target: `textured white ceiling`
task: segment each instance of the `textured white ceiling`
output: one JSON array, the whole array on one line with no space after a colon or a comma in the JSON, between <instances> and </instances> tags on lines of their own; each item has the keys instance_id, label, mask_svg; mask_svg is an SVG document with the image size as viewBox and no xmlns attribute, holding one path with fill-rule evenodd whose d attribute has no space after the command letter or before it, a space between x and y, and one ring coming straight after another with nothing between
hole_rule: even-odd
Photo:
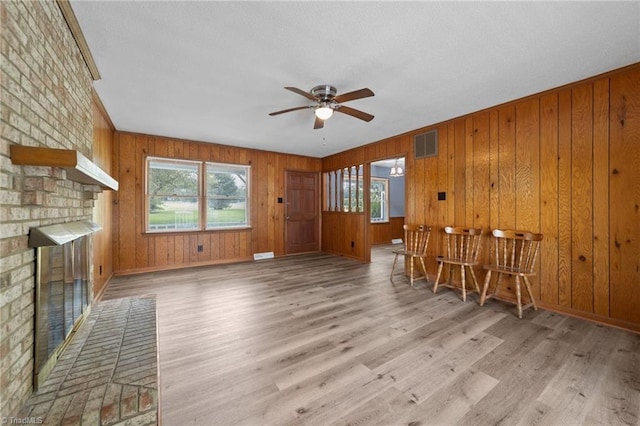
<instances>
[{"instance_id":1,"label":"textured white ceiling","mask_svg":"<svg viewBox=\"0 0 640 426\"><path fill-rule=\"evenodd\" d=\"M640 2L212 2L112 2L70 1L102 77L94 85L117 130L122 130L282 152L322 157L555 87L640 61ZM289 85L308 91L317 84L333 84L340 94L368 86L376 96L345 104L376 116L370 123L339 113L326 122L324 129L313 130L313 111L303 110L272 117L267 113L310 103L303 97L282 88Z\"/></svg>"}]
</instances>

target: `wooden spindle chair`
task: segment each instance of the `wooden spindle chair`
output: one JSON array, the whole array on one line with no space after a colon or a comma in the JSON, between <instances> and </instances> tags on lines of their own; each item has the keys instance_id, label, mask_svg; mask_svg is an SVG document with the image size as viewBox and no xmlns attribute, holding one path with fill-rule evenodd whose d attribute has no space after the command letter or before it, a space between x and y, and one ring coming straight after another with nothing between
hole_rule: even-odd
<instances>
[{"instance_id":1,"label":"wooden spindle chair","mask_svg":"<svg viewBox=\"0 0 640 426\"><path fill-rule=\"evenodd\" d=\"M410 266L409 277L411 286L413 286L414 281L423 278L428 282L428 277L424 260L427 251L430 235L431 227L424 225L410 225L404 224L404 245L402 249L394 250L395 255L392 269L390 279L393 282L397 262L399 256L403 256L405 260L405 266L408 260ZM425 275L414 277L414 263L416 259L418 259ZM406 270L402 273L406 274Z\"/></svg>"},{"instance_id":2,"label":"wooden spindle chair","mask_svg":"<svg viewBox=\"0 0 640 426\"><path fill-rule=\"evenodd\" d=\"M460 266L462 298L465 302L467 293L465 267L470 271L472 281L475 287L475 291L480 295L480 289L475 274L474 267L478 265L478 256L481 250L483 229L481 228L451 227L449 226L444 228L447 245L447 256L438 256L437 261L439 265L436 279L433 288L433 292L436 293L439 285L456 289L460 288L451 283L455 267ZM438 284L445 264L449 265L449 277L446 283Z\"/></svg>"},{"instance_id":3,"label":"wooden spindle chair","mask_svg":"<svg viewBox=\"0 0 640 426\"><path fill-rule=\"evenodd\" d=\"M491 258L491 264L483 266L487 270L480 302L481 307L487 299L498 294L502 281L503 276L514 277L518 312L518 317L522 319L522 312L521 277L524 282L531 303L523 308L532 307L537 311L537 307L531 289L530 277L536 275L534 270L536 260L543 235L525 231L503 230L494 230L492 233L494 241L494 252ZM493 294L487 297L487 292L493 271L498 274L496 286Z\"/></svg>"}]
</instances>

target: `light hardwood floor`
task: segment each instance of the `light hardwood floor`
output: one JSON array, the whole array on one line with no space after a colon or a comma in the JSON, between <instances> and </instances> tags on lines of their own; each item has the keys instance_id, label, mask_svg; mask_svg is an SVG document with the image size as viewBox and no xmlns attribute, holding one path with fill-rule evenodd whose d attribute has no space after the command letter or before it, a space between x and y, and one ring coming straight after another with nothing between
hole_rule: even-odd
<instances>
[{"instance_id":1,"label":"light hardwood floor","mask_svg":"<svg viewBox=\"0 0 640 426\"><path fill-rule=\"evenodd\" d=\"M464 302L451 290L443 289L435 296L423 280L412 289L403 276L388 280L393 258L389 246L374 248L371 265L327 254L312 254L240 264L197 268L114 278L106 291L105 299L153 293L157 295L161 395L160 406L163 425L327 425L331 424L430 425L501 425L640 424L640 335L545 311L525 310L523 320L517 319L515 306L491 299L481 308L475 293Z\"/></svg>"}]
</instances>

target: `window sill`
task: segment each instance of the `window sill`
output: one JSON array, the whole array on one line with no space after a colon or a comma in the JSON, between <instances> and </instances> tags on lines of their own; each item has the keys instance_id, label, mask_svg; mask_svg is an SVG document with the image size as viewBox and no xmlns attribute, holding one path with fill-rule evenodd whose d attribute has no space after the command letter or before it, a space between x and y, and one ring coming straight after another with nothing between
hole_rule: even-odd
<instances>
[{"instance_id":1,"label":"window sill","mask_svg":"<svg viewBox=\"0 0 640 426\"><path fill-rule=\"evenodd\" d=\"M253 231L251 226L244 226L242 227L237 227L221 228L201 230L186 230L182 231L176 230L165 230L149 231L149 230L142 232L143 236L170 235L182 235L203 234L223 232Z\"/></svg>"}]
</instances>

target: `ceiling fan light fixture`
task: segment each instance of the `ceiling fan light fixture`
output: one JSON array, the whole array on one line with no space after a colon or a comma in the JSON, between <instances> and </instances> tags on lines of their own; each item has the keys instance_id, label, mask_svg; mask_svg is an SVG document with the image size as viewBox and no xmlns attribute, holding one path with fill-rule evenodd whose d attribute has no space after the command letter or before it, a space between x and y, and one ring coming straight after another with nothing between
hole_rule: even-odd
<instances>
[{"instance_id":1,"label":"ceiling fan light fixture","mask_svg":"<svg viewBox=\"0 0 640 426\"><path fill-rule=\"evenodd\" d=\"M313 109L315 117L313 129L322 129L324 126L324 121L328 119L332 116L334 111L368 122L372 120L374 116L362 111L342 105L345 102L375 96L371 89L365 88L345 93L337 96L337 91L335 87L330 85L320 85L314 87L308 92L295 87L286 87L284 88L304 97L309 100L314 102L314 105L299 106L269 113L270 117L294 111L309 109Z\"/></svg>"},{"instance_id":2,"label":"ceiling fan light fixture","mask_svg":"<svg viewBox=\"0 0 640 426\"><path fill-rule=\"evenodd\" d=\"M325 105L323 105L315 109L315 114L319 119L324 120L325 120L331 117L333 113L333 109Z\"/></svg>"}]
</instances>

